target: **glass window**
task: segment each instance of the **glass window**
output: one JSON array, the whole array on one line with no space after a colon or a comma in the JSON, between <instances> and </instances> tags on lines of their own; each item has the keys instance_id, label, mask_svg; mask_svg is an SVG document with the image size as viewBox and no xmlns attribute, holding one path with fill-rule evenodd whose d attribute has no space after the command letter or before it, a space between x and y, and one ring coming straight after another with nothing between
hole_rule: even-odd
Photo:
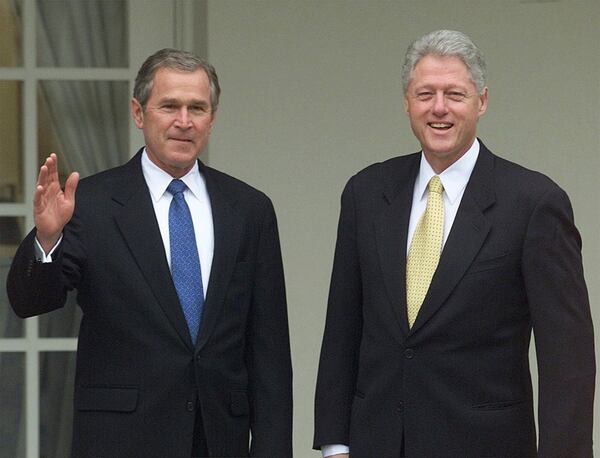
<instances>
[{"instance_id":1,"label":"glass window","mask_svg":"<svg viewBox=\"0 0 600 458\"><path fill-rule=\"evenodd\" d=\"M12 258L22 237L24 222L24 218L20 217L0 217L0 284L5 285ZM8 303L8 299L5 286L0 289L0 338L7 337L23 337L23 321L18 318L14 313Z\"/></svg>"},{"instance_id":2,"label":"glass window","mask_svg":"<svg viewBox=\"0 0 600 458\"><path fill-rule=\"evenodd\" d=\"M128 145L129 108L128 82L124 81L40 81L38 93L38 120L39 158L40 164L50 152L57 152L59 156L59 168L63 179L72 171L78 171L82 177L122 164L129 158Z\"/></svg>"},{"instance_id":3,"label":"glass window","mask_svg":"<svg viewBox=\"0 0 600 458\"><path fill-rule=\"evenodd\" d=\"M59 159L59 170L63 184L70 171L78 171L82 177L122 164L129 158L128 137L129 115L129 106L128 83L124 81L40 81L38 89L38 139L39 163L41 164L50 152L57 152ZM75 293L70 293L65 308L39 317L39 332L41 337L77 337L81 313L75 302Z\"/></svg>"},{"instance_id":4,"label":"glass window","mask_svg":"<svg viewBox=\"0 0 600 458\"><path fill-rule=\"evenodd\" d=\"M0 166L0 203L17 202L23 202L23 169L22 138L23 134L22 123L22 83L17 81L0 81L0 125Z\"/></svg>"},{"instance_id":5,"label":"glass window","mask_svg":"<svg viewBox=\"0 0 600 458\"><path fill-rule=\"evenodd\" d=\"M40 67L98 67L111 68L128 66L127 5L126 0L55 0L51 1L37 0L37 62Z\"/></svg>"},{"instance_id":6,"label":"glass window","mask_svg":"<svg viewBox=\"0 0 600 458\"><path fill-rule=\"evenodd\" d=\"M22 41L21 0L0 0L0 67L15 67L22 66Z\"/></svg>"},{"instance_id":7,"label":"glass window","mask_svg":"<svg viewBox=\"0 0 600 458\"><path fill-rule=\"evenodd\" d=\"M75 352L42 352L40 356L40 457L65 457L70 456L72 432L74 382L75 364L76 359Z\"/></svg>"},{"instance_id":8,"label":"glass window","mask_svg":"<svg viewBox=\"0 0 600 458\"><path fill-rule=\"evenodd\" d=\"M25 354L14 352L0 352L0 405L3 409L0 418L0 458L8 458L21 457L25 455L25 370L24 366Z\"/></svg>"}]
</instances>

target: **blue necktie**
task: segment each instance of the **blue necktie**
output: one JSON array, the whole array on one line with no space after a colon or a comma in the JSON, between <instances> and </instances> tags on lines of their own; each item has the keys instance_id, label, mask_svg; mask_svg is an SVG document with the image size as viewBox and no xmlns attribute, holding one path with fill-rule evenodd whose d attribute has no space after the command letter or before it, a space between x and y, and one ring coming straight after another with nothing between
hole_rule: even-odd
<instances>
[{"instance_id":1,"label":"blue necktie","mask_svg":"<svg viewBox=\"0 0 600 458\"><path fill-rule=\"evenodd\" d=\"M204 299L201 271L193 224L189 208L185 200L183 192L186 188L185 182L175 179L168 186L167 191L173 195L169 210L169 230L171 261L171 272L174 283L188 326L192 340L195 346L197 338L203 311Z\"/></svg>"}]
</instances>

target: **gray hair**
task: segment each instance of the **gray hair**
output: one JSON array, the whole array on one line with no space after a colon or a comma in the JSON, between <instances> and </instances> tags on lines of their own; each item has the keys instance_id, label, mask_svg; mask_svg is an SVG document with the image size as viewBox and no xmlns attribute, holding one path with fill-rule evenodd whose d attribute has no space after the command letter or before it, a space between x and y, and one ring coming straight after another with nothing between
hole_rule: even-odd
<instances>
[{"instance_id":1,"label":"gray hair","mask_svg":"<svg viewBox=\"0 0 600 458\"><path fill-rule=\"evenodd\" d=\"M485 59L482 52L468 36L461 32L449 30L440 30L431 32L416 40L408 47L402 71L402 81L404 93L406 94L408 86L415 68L419 61L424 57L428 55L453 57L457 57L465 64L480 95L482 95L486 86L486 66Z\"/></svg>"},{"instance_id":2,"label":"gray hair","mask_svg":"<svg viewBox=\"0 0 600 458\"><path fill-rule=\"evenodd\" d=\"M211 110L214 113L217 109L221 90L216 72L213 66L203 59L189 52L170 48L166 48L158 51L147 58L140 68L136 77L133 93L133 97L138 101L144 109L153 87L154 77L157 71L161 68L167 68L187 72L194 72L199 69L203 69L209 78Z\"/></svg>"}]
</instances>

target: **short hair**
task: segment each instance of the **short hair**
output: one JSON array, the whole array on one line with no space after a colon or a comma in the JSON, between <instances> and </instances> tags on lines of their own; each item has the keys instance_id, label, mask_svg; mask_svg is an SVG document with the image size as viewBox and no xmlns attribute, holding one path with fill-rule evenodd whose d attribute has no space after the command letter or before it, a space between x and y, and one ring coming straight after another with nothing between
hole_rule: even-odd
<instances>
[{"instance_id":1,"label":"short hair","mask_svg":"<svg viewBox=\"0 0 600 458\"><path fill-rule=\"evenodd\" d=\"M213 66L205 60L191 53L186 51L168 48L164 48L156 52L147 58L140 68L136 77L133 92L133 96L140 104L144 109L146 105L153 87L154 77L157 71L162 68L167 68L185 72L193 72L199 69L203 69L209 78L211 110L214 113L217 109L221 90L216 72Z\"/></svg>"},{"instance_id":2,"label":"short hair","mask_svg":"<svg viewBox=\"0 0 600 458\"><path fill-rule=\"evenodd\" d=\"M487 72L485 58L482 52L468 36L462 32L450 30L437 30L429 33L414 41L407 49L402 70L402 81L404 93L406 93L415 68L419 61L428 55L454 57L459 58L466 66L473 82L481 96L486 86L486 82Z\"/></svg>"}]
</instances>

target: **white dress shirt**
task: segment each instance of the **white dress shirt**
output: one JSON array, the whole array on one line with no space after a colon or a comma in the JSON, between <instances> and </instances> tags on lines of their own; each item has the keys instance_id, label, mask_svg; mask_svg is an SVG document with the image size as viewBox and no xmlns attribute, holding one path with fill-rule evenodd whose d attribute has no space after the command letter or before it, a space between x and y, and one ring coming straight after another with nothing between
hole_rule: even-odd
<instances>
[{"instance_id":1,"label":"white dress shirt","mask_svg":"<svg viewBox=\"0 0 600 458\"><path fill-rule=\"evenodd\" d=\"M200 174L197 161L194 166L187 174L180 178L187 186L183 194L191 213L199 256L202 276L203 288L205 298L208 287L214 251L214 232L211 205L204 177ZM172 195L167 191L167 187L174 178L160 168L149 159L145 149L142 155L142 169L144 177L150 192L168 263L171 265L168 217Z\"/></svg>"},{"instance_id":2,"label":"white dress shirt","mask_svg":"<svg viewBox=\"0 0 600 458\"><path fill-rule=\"evenodd\" d=\"M206 298L214 251L214 232L211 205L204 177L200 174L197 162L192 169L180 179L186 184L187 188L184 192L184 196L190 210L198 249L201 268L204 295ZM162 239L168 264L170 265L170 248L168 218L169 207L173 196L166 190L173 178L150 160L144 148L141 161L143 175L149 190ZM36 238L35 247L36 257L42 262L52 262L52 255L62 240L62 236L47 256Z\"/></svg>"},{"instance_id":3,"label":"white dress shirt","mask_svg":"<svg viewBox=\"0 0 600 458\"><path fill-rule=\"evenodd\" d=\"M470 148L463 156L442 172L439 176L444 188L443 196L444 206L444 227L443 244L445 244L451 229L463 195L479 154L479 143L476 139ZM417 225L426 208L429 191L427 187L430 180L436 174L426 160L425 155L421 153L419 173L415 182L410 217L407 241L407 254Z\"/></svg>"},{"instance_id":4,"label":"white dress shirt","mask_svg":"<svg viewBox=\"0 0 600 458\"><path fill-rule=\"evenodd\" d=\"M444 204L444 229L443 244L445 244L453 224L466 187L477 160L480 147L478 140L475 140L467 152L458 160L442 172L439 176L444 188L443 196ZM430 180L436 174L426 159L425 155L421 153L419 173L415 182L410 216L406 250L409 250L415 230L419 220L426 209L428 193L427 187ZM349 453L349 446L340 444L321 445L323 458L338 454Z\"/></svg>"}]
</instances>

